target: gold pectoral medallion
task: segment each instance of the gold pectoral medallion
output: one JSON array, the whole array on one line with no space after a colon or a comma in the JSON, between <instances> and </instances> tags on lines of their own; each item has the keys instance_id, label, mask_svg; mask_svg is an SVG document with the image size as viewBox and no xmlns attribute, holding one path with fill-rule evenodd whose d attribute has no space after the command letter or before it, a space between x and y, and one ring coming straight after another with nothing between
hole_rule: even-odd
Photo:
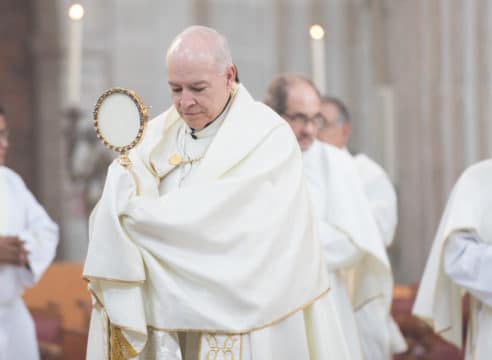
<instances>
[{"instance_id":1,"label":"gold pectoral medallion","mask_svg":"<svg viewBox=\"0 0 492 360\"><path fill-rule=\"evenodd\" d=\"M203 158L203 155L197 158L193 159L185 160L180 154L176 153L173 153L168 159L168 163L173 166L179 166L185 164L192 164L199 161Z\"/></svg>"},{"instance_id":2,"label":"gold pectoral medallion","mask_svg":"<svg viewBox=\"0 0 492 360\"><path fill-rule=\"evenodd\" d=\"M170 156L168 160L169 164L174 166L178 166L182 163L183 159L180 154L175 153Z\"/></svg>"}]
</instances>

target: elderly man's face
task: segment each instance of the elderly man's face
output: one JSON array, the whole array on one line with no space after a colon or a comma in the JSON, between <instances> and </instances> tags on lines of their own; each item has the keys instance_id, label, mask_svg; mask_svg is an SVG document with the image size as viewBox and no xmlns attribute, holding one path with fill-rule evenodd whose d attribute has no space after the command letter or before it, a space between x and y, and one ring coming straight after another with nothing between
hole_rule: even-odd
<instances>
[{"instance_id":1,"label":"elderly man's face","mask_svg":"<svg viewBox=\"0 0 492 360\"><path fill-rule=\"evenodd\" d=\"M325 143L330 144L339 148L344 148L347 144L350 136L351 130L351 125L348 123L342 123L338 122L339 112L337 106L331 103L323 103L321 106L321 111L325 119L325 123L323 127L319 129L317 136L319 140Z\"/></svg>"},{"instance_id":2,"label":"elderly man's face","mask_svg":"<svg viewBox=\"0 0 492 360\"><path fill-rule=\"evenodd\" d=\"M170 88L174 105L180 115L188 125L190 127L199 130L217 117L223 109L231 92L235 76L235 71L233 66L227 67L225 72L220 73L219 69L215 61L212 57L207 57L187 58L171 56L168 60L167 69L168 81Z\"/></svg>"},{"instance_id":3,"label":"elderly man's face","mask_svg":"<svg viewBox=\"0 0 492 360\"><path fill-rule=\"evenodd\" d=\"M8 132L7 123L5 117L2 115L0 115L0 166L4 165L6 161L6 157L9 144L8 141Z\"/></svg>"},{"instance_id":4,"label":"elderly man's face","mask_svg":"<svg viewBox=\"0 0 492 360\"><path fill-rule=\"evenodd\" d=\"M317 132L323 121L320 111L321 102L319 96L313 88L308 83L300 82L293 85L288 89L287 108L285 113L280 115L287 120L294 132L298 141L300 147L302 151L307 150L312 144L316 136Z\"/></svg>"}]
</instances>

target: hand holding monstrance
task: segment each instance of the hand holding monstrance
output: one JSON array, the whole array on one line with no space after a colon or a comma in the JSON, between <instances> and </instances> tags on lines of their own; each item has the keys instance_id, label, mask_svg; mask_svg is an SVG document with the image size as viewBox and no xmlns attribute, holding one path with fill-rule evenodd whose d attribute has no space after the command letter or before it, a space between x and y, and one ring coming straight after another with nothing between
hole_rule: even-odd
<instances>
[{"instance_id":1,"label":"hand holding monstrance","mask_svg":"<svg viewBox=\"0 0 492 360\"><path fill-rule=\"evenodd\" d=\"M103 142L105 146L120 153L119 163L126 168L131 167L131 162L127 155L128 151L136 146L141 141L148 117L147 108L143 103L139 96L133 91L123 88L114 87L104 92L99 98L95 106L94 113L94 125L98 138Z\"/></svg>"}]
</instances>

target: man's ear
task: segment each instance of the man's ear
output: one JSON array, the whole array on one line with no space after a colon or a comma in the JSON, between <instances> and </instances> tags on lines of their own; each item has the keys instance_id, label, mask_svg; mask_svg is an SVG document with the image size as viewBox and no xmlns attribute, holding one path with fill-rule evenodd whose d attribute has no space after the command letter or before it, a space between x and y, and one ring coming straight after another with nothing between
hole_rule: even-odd
<instances>
[{"instance_id":1,"label":"man's ear","mask_svg":"<svg viewBox=\"0 0 492 360\"><path fill-rule=\"evenodd\" d=\"M227 81L227 86L231 89L235 81L236 74L236 70L234 66L232 65L227 67L225 73Z\"/></svg>"}]
</instances>

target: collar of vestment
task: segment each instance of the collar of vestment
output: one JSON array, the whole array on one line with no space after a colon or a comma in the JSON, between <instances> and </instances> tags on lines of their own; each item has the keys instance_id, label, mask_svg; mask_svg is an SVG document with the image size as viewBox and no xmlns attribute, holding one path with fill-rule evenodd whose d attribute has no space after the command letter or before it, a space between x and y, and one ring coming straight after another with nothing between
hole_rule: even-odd
<instances>
[{"instance_id":1,"label":"collar of vestment","mask_svg":"<svg viewBox=\"0 0 492 360\"><path fill-rule=\"evenodd\" d=\"M251 96L243 85L238 85L237 94L231 102L228 111L224 113L223 123L218 123L215 136L208 148L200 166L193 175L196 180L204 180L218 177L244 158L269 133L276 127L281 125L274 116L265 119L265 116L255 116L258 111L266 111ZM166 160L176 152L177 146L176 142L177 133L184 122L173 105L171 108L151 121L141 144L137 149L139 155L156 177L161 178L176 167Z\"/></svg>"},{"instance_id":2,"label":"collar of vestment","mask_svg":"<svg viewBox=\"0 0 492 360\"><path fill-rule=\"evenodd\" d=\"M196 130L191 128L185 123L185 134L195 139L207 138L215 136L218 130L222 124L224 120L227 115L229 109L232 102L232 95L230 95L223 109L217 117L206 125L205 127L200 130Z\"/></svg>"}]
</instances>

